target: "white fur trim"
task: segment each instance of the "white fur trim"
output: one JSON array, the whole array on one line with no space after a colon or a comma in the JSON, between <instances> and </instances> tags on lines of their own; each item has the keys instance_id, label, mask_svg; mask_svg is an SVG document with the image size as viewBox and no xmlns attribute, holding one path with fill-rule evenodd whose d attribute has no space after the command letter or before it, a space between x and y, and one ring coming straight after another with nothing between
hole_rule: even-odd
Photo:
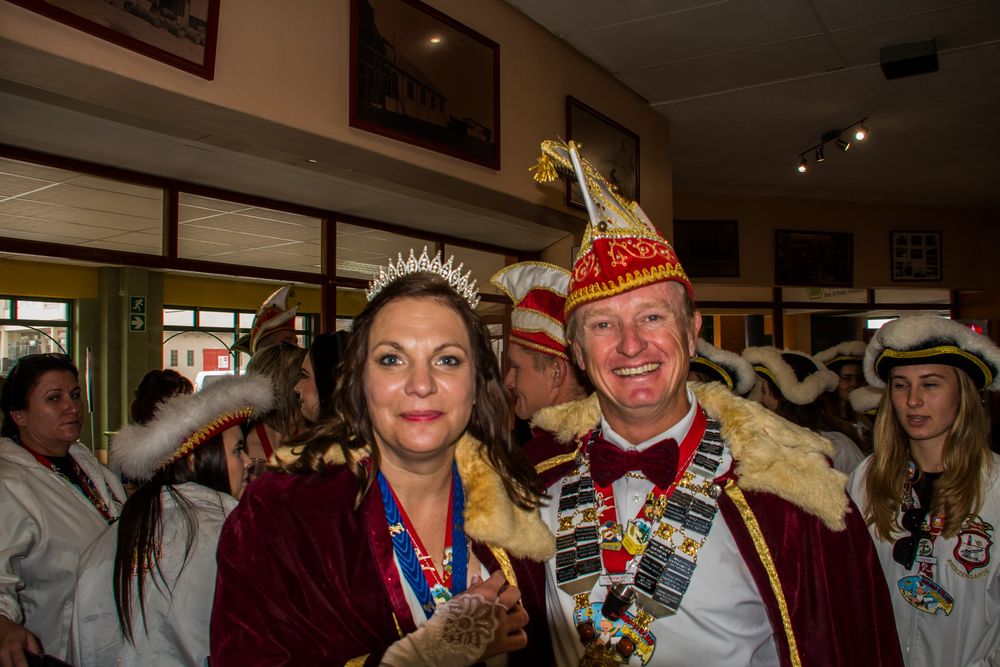
<instances>
[{"instance_id":1,"label":"white fur trim","mask_svg":"<svg viewBox=\"0 0 1000 667\"><path fill-rule=\"evenodd\" d=\"M222 415L248 406L256 414L267 412L274 403L274 393L270 380L262 376L243 376L220 379L195 394L175 396L160 404L152 421L145 425L130 425L123 427L112 440L109 457L111 466L115 471L135 480L148 480L177 452L186 439Z\"/></svg>"},{"instance_id":2,"label":"white fur trim","mask_svg":"<svg viewBox=\"0 0 1000 667\"><path fill-rule=\"evenodd\" d=\"M885 387L886 383L876 375L874 365L883 350L910 351L923 349L939 344L943 341L977 357L992 369L993 381L986 389L1000 392L1000 348L986 335L978 334L960 323L933 314L901 317L885 324L875 333L866 350L864 361L864 373L869 385L880 389Z\"/></svg>"},{"instance_id":3,"label":"white fur trim","mask_svg":"<svg viewBox=\"0 0 1000 667\"><path fill-rule=\"evenodd\" d=\"M806 405L815 401L823 392L835 390L839 383L839 378L836 373L827 369L822 363L799 351L787 350L779 350L774 347L749 347L743 350L742 355L752 366L762 366L768 369L782 394L786 399L798 405ZM803 381L799 382L793 368L782 358L782 354L794 354L805 358L818 368Z\"/></svg>"},{"instance_id":4,"label":"white fur trim","mask_svg":"<svg viewBox=\"0 0 1000 667\"><path fill-rule=\"evenodd\" d=\"M812 355L815 360L827 365L833 360L840 357L857 357L859 365L864 356L866 348L866 344L862 341L845 341Z\"/></svg>"},{"instance_id":5,"label":"white fur trim","mask_svg":"<svg viewBox=\"0 0 1000 667\"><path fill-rule=\"evenodd\" d=\"M852 390L849 394L849 402L854 413L867 413L876 410L880 404L883 396L884 390L869 386L863 386Z\"/></svg>"},{"instance_id":6,"label":"white fur trim","mask_svg":"<svg viewBox=\"0 0 1000 667\"><path fill-rule=\"evenodd\" d=\"M697 342L697 355L706 359L724 368L734 382L733 392L744 397L753 388L757 378L751 364L741 356L730 351L718 348L700 337Z\"/></svg>"}]
</instances>

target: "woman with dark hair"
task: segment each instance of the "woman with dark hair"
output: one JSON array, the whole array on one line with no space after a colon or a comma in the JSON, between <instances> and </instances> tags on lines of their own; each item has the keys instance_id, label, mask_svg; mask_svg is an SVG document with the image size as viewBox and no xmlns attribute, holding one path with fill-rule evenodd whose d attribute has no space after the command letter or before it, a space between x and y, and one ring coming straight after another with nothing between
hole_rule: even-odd
<instances>
[{"instance_id":1,"label":"woman with dark hair","mask_svg":"<svg viewBox=\"0 0 1000 667\"><path fill-rule=\"evenodd\" d=\"M83 408L77 370L68 356L60 354L40 354L23 357L7 376L0 399L4 419L0 431L0 631L0 665L24 665L25 654L45 652L63 660L67 657L70 628L69 612L74 591L79 553L117 518L126 494L116 476L101 465L88 448L78 442L82 425Z\"/></svg>"},{"instance_id":2,"label":"woman with dark hair","mask_svg":"<svg viewBox=\"0 0 1000 667\"><path fill-rule=\"evenodd\" d=\"M544 561L554 553L554 539L538 517L539 486L533 470L510 438L510 407L487 330L474 311L478 300L474 283L437 257L432 262L425 253L419 258L400 259L369 288L369 303L355 321L334 391L334 416L275 453L280 470L257 479L227 522L219 543L217 589L212 621L212 662L214 666L336 664L465 665L510 652L509 659L543 666L553 661L544 612Z\"/></svg>"},{"instance_id":3,"label":"woman with dark hair","mask_svg":"<svg viewBox=\"0 0 1000 667\"><path fill-rule=\"evenodd\" d=\"M294 386L294 390L298 397L303 418L311 425L327 419L333 416L333 395L336 379L336 371L344 352L349 334L342 330L335 333L322 333L314 339L302 361L301 373L298 381Z\"/></svg>"},{"instance_id":4,"label":"woman with dark hair","mask_svg":"<svg viewBox=\"0 0 1000 667\"><path fill-rule=\"evenodd\" d=\"M274 397L267 379L246 377L221 379L194 395L178 395L162 403L150 423L125 427L112 441L111 464L119 471L143 483L125 504L119 522L99 538L81 555L71 641L73 662L83 667L110 665L203 665L209 652L208 626L214 589L216 544L225 519L246 487L249 462L240 426L255 414L268 410Z\"/></svg>"},{"instance_id":5,"label":"woman with dark hair","mask_svg":"<svg viewBox=\"0 0 1000 667\"><path fill-rule=\"evenodd\" d=\"M811 430L828 439L833 446L830 456L834 468L849 474L863 458L859 445L859 439L851 424L825 411L818 399L825 393L836 388L839 381L838 376L805 353L789 350L779 350L773 347L748 347L742 352L742 356L751 364L758 377L757 383L750 392L749 398L758 401L773 412L797 425Z\"/></svg>"},{"instance_id":6,"label":"woman with dark hair","mask_svg":"<svg viewBox=\"0 0 1000 667\"><path fill-rule=\"evenodd\" d=\"M896 318L882 327L871 340L865 354L864 372L871 387L886 388L874 424L874 453L853 472L848 489L868 523L891 594L899 638L906 664L942 667L1000 664L1000 580L997 574L995 532L1000 523L1000 458L990 450L988 418L979 393L985 389L1000 391L1000 349L985 335L977 334L957 322L934 316Z\"/></svg>"},{"instance_id":7,"label":"woman with dark hair","mask_svg":"<svg viewBox=\"0 0 1000 667\"><path fill-rule=\"evenodd\" d=\"M274 392L273 406L267 413L258 415L254 420L246 438L248 454L254 460L268 461L275 450L286 440L297 434L304 424L299 407L299 400L295 388L300 376L302 361L307 351L289 343L283 342L258 351L253 357L247 369L247 375L265 377L270 381Z\"/></svg>"},{"instance_id":8,"label":"woman with dark hair","mask_svg":"<svg viewBox=\"0 0 1000 667\"><path fill-rule=\"evenodd\" d=\"M161 403L176 395L187 395L193 393L194 388L190 380L172 369L155 369L148 372L142 379L133 394L133 400L128 411L133 424L145 424L152 420L155 412Z\"/></svg>"}]
</instances>

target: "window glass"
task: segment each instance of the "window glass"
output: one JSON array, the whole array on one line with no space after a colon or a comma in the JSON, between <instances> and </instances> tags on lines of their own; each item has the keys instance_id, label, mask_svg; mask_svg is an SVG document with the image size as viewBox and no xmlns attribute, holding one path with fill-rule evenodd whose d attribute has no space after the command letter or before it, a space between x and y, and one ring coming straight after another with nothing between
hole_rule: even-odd
<instances>
[{"instance_id":1,"label":"window glass","mask_svg":"<svg viewBox=\"0 0 1000 667\"><path fill-rule=\"evenodd\" d=\"M0 299L0 320L13 318L13 304L12 300L8 299Z\"/></svg>"},{"instance_id":2,"label":"window glass","mask_svg":"<svg viewBox=\"0 0 1000 667\"><path fill-rule=\"evenodd\" d=\"M42 327L24 326L13 324L0 324L0 371L0 375L7 375L20 358L28 355L42 353L58 353L69 354L68 342L69 326L46 326Z\"/></svg>"},{"instance_id":3,"label":"window glass","mask_svg":"<svg viewBox=\"0 0 1000 667\"><path fill-rule=\"evenodd\" d=\"M97 248L151 254L162 254L163 220L163 190L5 158L0 158L0 236L65 244L86 248Z\"/></svg>"},{"instance_id":4,"label":"window glass","mask_svg":"<svg viewBox=\"0 0 1000 667\"><path fill-rule=\"evenodd\" d=\"M238 313L238 326L242 329L248 330L252 327L255 317L255 313L242 313Z\"/></svg>"},{"instance_id":5,"label":"window glass","mask_svg":"<svg viewBox=\"0 0 1000 667\"><path fill-rule=\"evenodd\" d=\"M16 300L16 318L22 320L68 321L69 312L69 304L65 302L46 302L22 300Z\"/></svg>"},{"instance_id":6,"label":"window glass","mask_svg":"<svg viewBox=\"0 0 1000 667\"><path fill-rule=\"evenodd\" d=\"M477 288L480 293L493 294L500 294L500 290L490 283L490 277L506 265L506 257L501 254L446 244L444 254L446 261L449 256L454 256L453 266L457 269L461 263L463 276L467 271L472 271L472 276L477 282Z\"/></svg>"},{"instance_id":7,"label":"window glass","mask_svg":"<svg viewBox=\"0 0 1000 667\"><path fill-rule=\"evenodd\" d=\"M163 322L164 326L194 326L194 311L189 309L180 309L164 308L163 313Z\"/></svg>"},{"instance_id":8,"label":"window glass","mask_svg":"<svg viewBox=\"0 0 1000 667\"><path fill-rule=\"evenodd\" d=\"M183 193L179 193L179 208L178 251L180 257L233 264L317 273L321 273L322 222L320 218Z\"/></svg>"},{"instance_id":9,"label":"window glass","mask_svg":"<svg viewBox=\"0 0 1000 667\"><path fill-rule=\"evenodd\" d=\"M412 248L418 256L425 245L432 256L436 245L431 241L414 236L406 236L389 232L338 222L336 226L336 276L359 278L368 280L378 273L380 267L388 265L389 261L396 262L400 253L406 258Z\"/></svg>"},{"instance_id":10,"label":"window glass","mask_svg":"<svg viewBox=\"0 0 1000 667\"><path fill-rule=\"evenodd\" d=\"M230 311L226 312L214 311L199 311L199 327L226 328L233 328L235 320L234 312Z\"/></svg>"}]
</instances>

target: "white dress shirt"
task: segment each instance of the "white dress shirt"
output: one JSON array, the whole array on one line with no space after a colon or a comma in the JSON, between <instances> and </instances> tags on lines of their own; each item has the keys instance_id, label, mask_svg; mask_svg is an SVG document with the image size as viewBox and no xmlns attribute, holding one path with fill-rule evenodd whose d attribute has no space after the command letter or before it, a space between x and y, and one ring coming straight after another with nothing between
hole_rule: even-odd
<instances>
[{"instance_id":1,"label":"white dress shirt","mask_svg":"<svg viewBox=\"0 0 1000 667\"><path fill-rule=\"evenodd\" d=\"M697 566L679 610L675 615L655 619L648 627L656 639L656 647L649 664L656 666L710 665L714 667L770 667L779 665L777 651L766 609L751 575L721 514L717 514L705 543L698 553ZM556 587L555 558L547 562L546 597L551 636L557 664L566 667L576 667L585 651L573 624L574 598ZM618 521L624 523L636 516L653 484L648 480L626 476L613 483ZM612 430L602 417L601 424L603 438L624 449L643 450L666 438L673 438L680 444L694 423L697 406L693 395L688 389L689 411L676 425L645 442L633 446ZM552 499L542 510L543 518L554 532L558 525L558 500L563 480L548 489ZM605 600L606 589L597 582L591 593L591 601L596 602ZM720 473L730 467L732 458L727 448L723 456Z\"/></svg>"}]
</instances>

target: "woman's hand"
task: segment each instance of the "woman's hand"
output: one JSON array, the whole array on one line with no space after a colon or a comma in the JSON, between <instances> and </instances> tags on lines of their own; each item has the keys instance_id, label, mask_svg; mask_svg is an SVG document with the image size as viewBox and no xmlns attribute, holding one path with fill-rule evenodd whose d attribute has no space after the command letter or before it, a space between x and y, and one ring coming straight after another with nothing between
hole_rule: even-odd
<instances>
[{"instance_id":1,"label":"woman's hand","mask_svg":"<svg viewBox=\"0 0 1000 667\"><path fill-rule=\"evenodd\" d=\"M41 645L35 636L21 625L14 622L4 616L0 615L0 667L27 667L28 663L25 653L29 652L37 654L42 654Z\"/></svg>"},{"instance_id":2,"label":"woman's hand","mask_svg":"<svg viewBox=\"0 0 1000 667\"><path fill-rule=\"evenodd\" d=\"M466 592L478 594L488 600L495 600L496 608L495 612L499 623L492 641L487 646L481 659L485 660L494 656L521 649L527 645L527 636L524 629L529 619L526 611L520 602L521 594L517 587L509 585L501 571L496 571L486 581L479 581L479 576L472 576L473 585Z\"/></svg>"}]
</instances>

